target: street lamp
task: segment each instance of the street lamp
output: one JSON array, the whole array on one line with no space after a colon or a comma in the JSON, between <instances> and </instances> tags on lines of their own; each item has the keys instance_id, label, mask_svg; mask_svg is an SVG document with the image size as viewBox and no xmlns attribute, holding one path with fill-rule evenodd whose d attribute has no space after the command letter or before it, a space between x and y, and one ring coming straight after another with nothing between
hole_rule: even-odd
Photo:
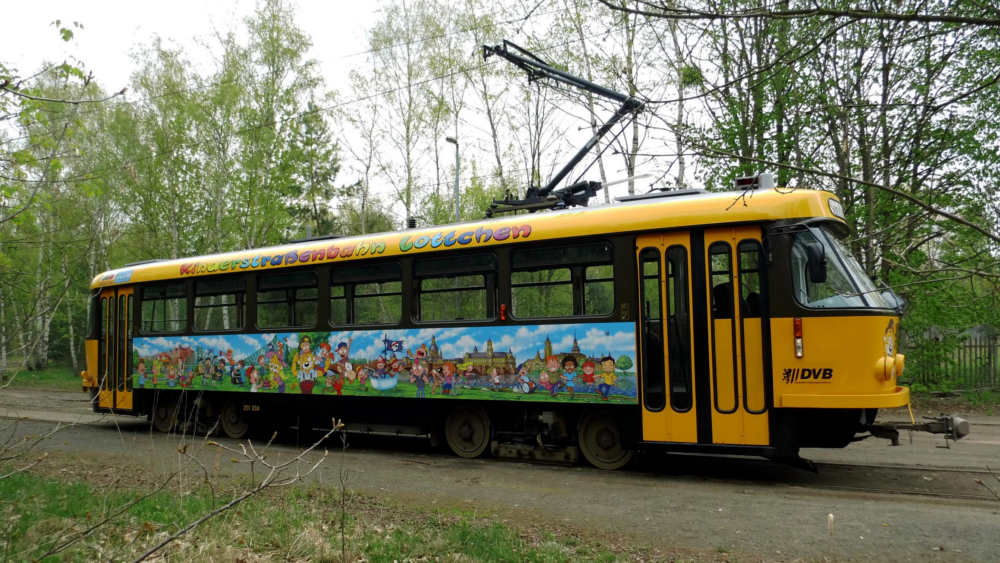
<instances>
[{"instance_id":1,"label":"street lamp","mask_svg":"<svg viewBox=\"0 0 1000 563\"><path fill-rule=\"evenodd\" d=\"M446 137L445 141L455 145L455 184L454 189L455 211L456 222L460 222L460 202L459 179L459 146L457 137Z\"/></svg>"}]
</instances>

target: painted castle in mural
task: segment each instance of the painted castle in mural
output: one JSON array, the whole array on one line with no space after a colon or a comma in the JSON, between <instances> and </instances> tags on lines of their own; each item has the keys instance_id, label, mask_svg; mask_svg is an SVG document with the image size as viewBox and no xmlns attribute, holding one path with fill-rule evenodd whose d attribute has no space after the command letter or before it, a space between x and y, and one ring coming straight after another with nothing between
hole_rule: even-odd
<instances>
[{"instance_id":1,"label":"painted castle in mural","mask_svg":"<svg viewBox=\"0 0 1000 563\"><path fill-rule=\"evenodd\" d=\"M538 325L534 326L291 333L135 338L133 354L133 388L181 388L269 393L352 395L364 394L424 398L432 396L495 400L636 402L634 323L607 323L592 325ZM529 359L518 362L518 353Z\"/></svg>"}]
</instances>

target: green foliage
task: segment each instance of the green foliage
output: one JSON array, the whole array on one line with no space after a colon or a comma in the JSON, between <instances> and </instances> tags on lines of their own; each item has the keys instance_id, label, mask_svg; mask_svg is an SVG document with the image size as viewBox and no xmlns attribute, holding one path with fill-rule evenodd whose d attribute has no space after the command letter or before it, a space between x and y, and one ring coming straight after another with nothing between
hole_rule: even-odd
<instances>
[{"instance_id":1,"label":"green foliage","mask_svg":"<svg viewBox=\"0 0 1000 563\"><path fill-rule=\"evenodd\" d=\"M46 369L29 371L25 370L9 373L12 388L57 390L74 391L80 392L82 388L81 378L78 373L68 367L49 365Z\"/></svg>"},{"instance_id":2,"label":"green foliage","mask_svg":"<svg viewBox=\"0 0 1000 563\"><path fill-rule=\"evenodd\" d=\"M695 65L688 65L681 68L679 72L679 82L681 86L685 88L700 87L704 82L704 76L700 68Z\"/></svg>"},{"instance_id":3,"label":"green foliage","mask_svg":"<svg viewBox=\"0 0 1000 563\"><path fill-rule=\"evenodd\" d=\"M615 561L615 555L596 543L548 532L540 540L470 511L395 507L387 511L383 501L375 502L348 492L346 531L348 555L373 562L411 561L447 557L454 560L530 562ZM340 491L329 487L296 487L266 492L239 505L237 511L221 515L192 531L188 538L173 544L162 553L167 559L200 560L207 554L241 553L240 557L325 561L340 557L339 528ZM0 497L8 501L0 505L9 544L5 549L12 560L30 560L43 554L68 527L89 528L105 518L111 507L122 507L140 497L140 483L157 483L161 478L147 468L137 471L125 470L123 484L109 491L94 485L31 474L18 474L0 481ZM98 529L94 535L59 554L60 561L92 561L92 540L130 560L170 533L231 499L227 492L214 498L207 485L179 493L170 487L140 500L126 512Z\"/></svg>"}]
</instances>

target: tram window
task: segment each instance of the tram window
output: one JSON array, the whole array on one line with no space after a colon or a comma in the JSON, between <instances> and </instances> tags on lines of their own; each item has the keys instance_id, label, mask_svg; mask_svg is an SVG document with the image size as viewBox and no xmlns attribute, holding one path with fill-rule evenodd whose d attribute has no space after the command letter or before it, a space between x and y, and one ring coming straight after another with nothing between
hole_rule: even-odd
<instances>
[{"instance_id":1,"label":"tram window","mask_svg":"<svg viewBox=\"0 0 1000 563\"><path fill-rule=\"evenodd\" d=\"M733 319L732 271L729 244L717 242L711 245L709 252L712 294L712 319Z\"/></svg>"},{"instance_id":2,"label":"tram window","mask_svg":"<svg viewBox=\"0 0 1000 563\"><path fill-rule=\"evenodd\" d=\"M645 302L649 300L649 310L648 314L650 319L660 319L661 315L660 294L659 286L660 284L660 264L658 254L656 260L647 259L642 262L643 274L642 272L644 309L643 314L647 314L645 310Z\"/></svg>"},{"instance_id":3,"label":"tram window","mask_svg":"<svg viewBox=\"0 0 1000 563\"><path fill-rule=\"evenodd\" d=\"M606 243L553 248L543 248L517 251L512 254L512 314L518 318L575 316L586 315L608 315L614 311L614 276L611 245Z\"/></svg>"},{"instance_id":4,"label":"tram window","mask_svg":"<svg viewBox=\"0 0 1000 563\"><path fill-rule=\"evenodd\" d=\"M739 263L740 304L741 316L745 318L761 318L761 311L760 252L759 245L756 241L746 240L739 243L738 247Z\"/></svg>"},{"instance_id":5,"label":"tram window","mask_svg":"<svg viewBox=\"0 0 1000 563\"><path fill-rule=\"evenodd\" d=\"M822 233L815 229L797 234L791 249L791 264L794 292L797 301L802 305L813 308L843 308L866 307L866 302L846 269L842 264L841 259L853 264L854 260L849 254L845 256L837 256L837 247L831 246L816 236ZM807 259L806 246L812 243L823 243L827 265L827 276L825 282L813 283L807 274ZM870 295L877 294L873 291Z\"/></svg>"},{"instance_id":6,"label":"tram window","mask_svg":"<svg viewBox=\"0 0 1000 563\"><path fill-rule=\"evenodd\" d=\"M333 285L331 288L331 305L330 320L332 325L345 325L349 324L348 318L347 301L347 296L345 286L341 285Z\"/></svg>"},{"instance_id":7,"label":"tram window","mask_svg":"<svg viewBox=\"0 0 1000 563\"><path fill-rule=\"evenodd\" d=\"M608 315L614 310L614 276L613 265L590 266L585 269L584 297L584 315Z\"/></svg>"},{"instance_id":8,"label":"tram window","mask_svg":"<svg viewBox=\"0 0 1000 563\"><path fill-rule=\"evenodd\" d=\"M371 266L362 266L334 269L331 274L331 323L335 325L360 324L394 324L399 322L402 316L402 294L401 271L398 262Z\"/></svg>"},{"instance_id":9,"label":"tram window","mask_svg":"<svg viewBox=\"0 0 1000 563\"><path fill-rule=\"evenodd\" d=\"M667 334L671 407L678 412L687 412L693 404L693 393L691 363L690 328L687 264L687 251L684 246L670 246L666 251L668 306Z\"/></svg>"},{"instance_id":10,"label":"tram window","mask_svg":"<svg viewBox=\"0 0 1000 563\"><path fill-rule=\"evenodd\" d=\"M195 283L195 307L194 329L198 331L220 331L241 329L244 325L245 319L245 278L241 276Z\"/></svg>"},{"instance_id":11,"label":"tram window","mask_svg":"<svg viewBox=\"0 0 1000 563\"><path fill-rule=\"evenodd\" d=\"M425 321L476 320L493 318L493 292L496 267L496 257L491 254L463 256L460 260L455 258L422 260L415 263L414 272L419 289L415 313L417 320Z\"/></svg>"},{"instance_id":12,"label":"tram window","mask_svg":"<svg viewBox=\"0 0 1000 563\"><path fill-rule=\"evenodd\" d=\"M643 400L645 408L649 411L660 411L666 406L665 375L663 361L664 356L663 327L661 308L662 301L661 266L661 257L659 248L647 248L642 250L639 256L641 273L642 271L641 302L643 324L642 328Z\"/></svg>"},{"instance_id":13,"label":"tram window","mask_svg":"<svg viewBox=\"0 0 1000 563\"><path fill-rule=\"evenodd\" d=\"M317 287L317 276L315 272L301 272L299 273L267 275L258 278L257 306L257 327L262 328L295 327L310 327L316 325L318 292Z\"/></svg>"},{"instance_id":14,"label":"tram window","mask_svg":"<svg viewBox=\"0 0 1000 563\"><path fill-rule=\"evenodd\" d=\"M99 331L97 324L99 316L100 298L100 294L98 290L91 295L88 311L87 339L96 339Z\"/></svg>"},{"instance_id":15,"label":"tram window","mask_svg":"<svg viewBox=\"0 0 1000 563\"><path fill-rule=\"evenodd\" d=\"M554 268L531 271L513 272L511 278L512 314L520 318L571 316L573 312L573 289L570 268Z\"/></svg>"},{"instance_id":16,"label":"tram window","mask_svg":"<svg viewBox=\"0 0 1000 563\"><path fill-rule=\"evenodd\" d=\"M181 332L187 327L187 301L185 284L162 285L148 286L143 289L141 327L144 334Z\"/></svg>"}]
</instances>

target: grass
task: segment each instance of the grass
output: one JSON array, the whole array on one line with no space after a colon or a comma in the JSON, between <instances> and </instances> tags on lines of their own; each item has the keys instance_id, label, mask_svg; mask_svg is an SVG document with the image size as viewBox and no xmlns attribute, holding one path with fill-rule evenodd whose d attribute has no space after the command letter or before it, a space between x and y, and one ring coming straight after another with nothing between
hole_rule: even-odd
<instances>
[{"instance_id":1,"label":"grass","mask_svg":"<svg viewBox=\"0 0 1000 563\"><path fill-rule=\"evenodd\" d=\"M8 377L12 379L11 388L80 391L82 384L79 374L70 368L51 365L48 369L31 371L25 370L16 373L16 377L12 374Z\"/></svg>"},{"instance_id":2,"label":"grass","mask_svg":"<svg viewBox=\"0 0 1000 563\"><path fill-rule=\"evenodd\" d=\"M372 563L421 560L513 562L608 562L648 558L630 550L601 545L595 540L515 529L493 518L465 511L402 508L352 494L346 531L348 560L364 560ZM301 560L340 562L339 491L331 487L303 486L269 491L209 521L166 549L166 560L191 561L225 561ZM135 499L139 491L107 483L101 486L37 474L19 474L0 481L0 548L12 561L33 560L47 551L57 536L71 526L80 531L100 520L109 509ZM127 513L84 542L46 560L56 561L127 560L135 557L151 545L211 509L214 501L206 488L182 494L176 491L163 491L139 502ZM216 506L229 499L224 493L214 500Z\"/></svg>"}]
</instances>

